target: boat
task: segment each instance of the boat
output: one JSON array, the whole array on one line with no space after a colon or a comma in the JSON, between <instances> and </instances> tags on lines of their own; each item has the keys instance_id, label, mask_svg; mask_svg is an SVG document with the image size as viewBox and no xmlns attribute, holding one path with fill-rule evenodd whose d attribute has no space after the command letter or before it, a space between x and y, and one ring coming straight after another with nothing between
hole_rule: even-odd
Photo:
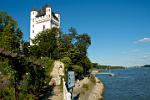
<instances>
[{"instance_id":1,"label":"boat","mask_svg":"<svg viewBox=\"0 0 150 100\"><path fill-rule=\"evenodd\" d=\"M108 75L112 77L116 75L114 73L110 73L110 74Z\"/></svg>"}]
</instances>

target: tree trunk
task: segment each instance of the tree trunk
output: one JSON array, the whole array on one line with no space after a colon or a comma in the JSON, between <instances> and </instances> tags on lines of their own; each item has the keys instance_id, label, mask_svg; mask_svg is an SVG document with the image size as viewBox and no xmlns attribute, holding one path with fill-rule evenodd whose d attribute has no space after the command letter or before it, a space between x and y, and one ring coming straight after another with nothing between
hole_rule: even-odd
<instances>
[{"instance_id":1,"label":"tree trunk","mask_svg":"<svg viewBox=\"0 0 150 100\"><path fill-rule=\"evenodd\" d=\"M16 78L14 78L15 80L15 86L14 84L15 92L15 100L19 100L19 91L17 87L16 80Z\"/></svg>"}]
</instances>

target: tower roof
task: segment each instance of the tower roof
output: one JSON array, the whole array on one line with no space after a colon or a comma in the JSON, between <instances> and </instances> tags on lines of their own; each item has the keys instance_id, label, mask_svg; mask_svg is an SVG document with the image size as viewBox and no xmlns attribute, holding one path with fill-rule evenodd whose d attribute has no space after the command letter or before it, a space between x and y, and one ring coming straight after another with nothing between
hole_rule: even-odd
<instances>
[{"instance_id":1,"label":"tower roof","mask_svg":"<svg viewBox=\"0 0 150 100\"><path fill-rule=\"evenodd\" d=\"M43 8L39 10L35 8L32 9L32 11L38 11L38 12L42 10L44 11L47 7L52 7L48 4L46 4L42 7Z\"/></svg>"},{"instance_id":2,"label":"tower roof","mask_svg":"<svg viewBox=\"0 0 150 100\"><path fill-rule=\"evenodd\" d=\"M60 12L56 11L55 14L60 14Z\"/></svg>"},{"instance_id":3,"label":"tower roof","mask_svg":"<svg viewBox=\"0 0 150 100\"><path fill-rule=\"evenodd\" d=\"M48 4L46 4L42 7L46 8L47 7L52 7Z\"/></svg>"},{"instance_id":4,"label":"tower roof","mask_svg":"<svg viewBox=\"0 0 150 100\"><path fill-rule=\"evenodd\" d=\"M32 11L39 11L37 9L33 8Z\"/></svg>"}]
</instances>

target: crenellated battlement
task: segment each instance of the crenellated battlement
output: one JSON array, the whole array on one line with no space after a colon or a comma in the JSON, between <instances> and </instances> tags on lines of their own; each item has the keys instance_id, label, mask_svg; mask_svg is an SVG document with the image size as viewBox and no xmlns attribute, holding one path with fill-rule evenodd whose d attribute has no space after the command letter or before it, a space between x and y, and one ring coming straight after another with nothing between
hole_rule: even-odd
<instances>
[{"instance_id":1,"label":"crenellated battlement","mask_svg":"<svg viewBox=\"0 0 150 100\"><path fill-rule=\"evenodd\" d=\"M45 16L37 17L35 18L35 22L38 23L45 21L49 21L50 20L50 16L46 15Z\"/></svg>"}]
</instances>

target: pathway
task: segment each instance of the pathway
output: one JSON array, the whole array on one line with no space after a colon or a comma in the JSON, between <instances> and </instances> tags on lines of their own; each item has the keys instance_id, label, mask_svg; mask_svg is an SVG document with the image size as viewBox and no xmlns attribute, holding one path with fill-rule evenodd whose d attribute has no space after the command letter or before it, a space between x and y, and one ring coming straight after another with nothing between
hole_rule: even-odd
<instances>
[{"instance_id":1,"label":"pathway","mask_svg":"<svg viewBox=\"0 0 150 100\"><path fill-rule=\"evenodd\" d=\"M48 100L63 100L63 92L60 86L61 82L61 77L64 76L64 64L63 63L59 61L55 61L54 64L54 66L50 76L52 76L52 78L49 84L52 85L54 82L55 84L55 86L53 90L53 95L48 98Z\"/></svg>"}]
</instances>

